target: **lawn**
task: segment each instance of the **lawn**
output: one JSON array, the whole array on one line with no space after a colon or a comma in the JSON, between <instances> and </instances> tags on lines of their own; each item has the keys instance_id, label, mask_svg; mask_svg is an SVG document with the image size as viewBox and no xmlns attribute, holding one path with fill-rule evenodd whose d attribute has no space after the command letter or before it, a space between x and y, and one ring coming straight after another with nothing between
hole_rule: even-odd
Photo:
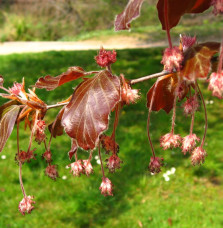
<instances>
[{"instance_id":1,"label":"lawn","mask_svg":"<svg viewBox=\"0 0 223 228\"><path fill-rule=\"evenodd\" d=\"M205 148L208 154L205 163L201 166L193 167L190 162L189 156L184 156L179 149L162 151L159 145L159 137L169 131L171 116L162 111L153 114L151 127L152 137L158 156L164 156L165 164L160 174L154 176L150 174L147 168L151 154L146 133L147 112L146 103L146 93L154 81L148 81L133 87L140 88L141 98L137 104L124 107L121 113L120 121L117 131L117 141L120 147L120 157L124 162L121 169L114 174L107 174L115 186L113 197L105 197L100 194L99 188L101 181L100 167L93 158L94 174L89 177L83 176L79 178L72 176L66 166L70 163L67 154L70 148L70 140L65 134L52 142L53 163L58 165L60 177L57 181L53 181L44 175L45 162L40 158L45 149L34 142L38 154L37 160L23 166L23 178L27 194L35 196L36 205L34 210L30 215L22 216L18 210L18 204L22 197L18 177L18 167L14 159L16 151L16 132L14 131L1 154L0 159L0 227L39 227L43 228L49 227L67 228L72 227L108 227L127 228L148 227L163 228L172 226L182 228L213 227L217 228L223 226L223 144L222 140L223 132L223 105L221 101L213 97L207 89L207 83L202 82L201 86L206 101L209 121L209 126ZM0 74L4 76L7 87L15 81L19 82L25 77L27 87L34 84L38 77L49 74L55 76L65 71L70 66L80 66L87 70L94 70L98 68L93 58L98 51L78 51L76 52L51 52L35 54L0 56ZM118 75L122 73L128 78L135 78L161 71L162 67L160 63L162 49L147 49L139 50L118 50L118 60L113 67L114 73ZM38 95L49 105L68 97L78 82L71 82L51 92L43 90L37 90ZM176 131L184 136L188 134L190 122L189 118L185 118L179 105L177 110ZM195 117L195 132L201 137L203 133L204 117L202 107ZM27 149L29 132L21 131L21 147ZM175 174L171 175L169 181L165 181L163 174L174 167L176 169ZM52 120L60 109L50 111L46 118L47 122ZM79 150L79 155L82 159L87 158L87 153ZM103 161L107 156L103 154ZM94 156L98 154L95 150Z\"/></svg>"}]
</instances>

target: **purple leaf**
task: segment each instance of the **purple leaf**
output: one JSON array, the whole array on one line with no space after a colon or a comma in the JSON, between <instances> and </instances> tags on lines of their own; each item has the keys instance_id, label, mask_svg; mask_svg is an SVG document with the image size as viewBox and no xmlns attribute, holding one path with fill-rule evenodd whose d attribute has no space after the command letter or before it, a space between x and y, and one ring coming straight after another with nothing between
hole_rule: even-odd
<instances>
[{"instance_id":1,"label":"purple leaf","mask_svg":"<svg viewBox=\"0 0 223 228\"><path fill-rule=\"evenodd\" d=\"M75 90L70 102L65 108L64 114L62 118L62 124L67 134L72 138L76 139L77 145L85 150L94 149L97 145L100 134L104 131L107 130L109 121L108 116L115 106L120 100L120 79L116 76L114 76L105 70L101 71L92 78L85 79Z\"/></svg>"},{"instance_id":2,"label":"purple leaf","mask_svg":"<svg viewBox=\"0 0 223 228\"><path fill-rule=\"evenodd\" d=\"M115 21L115 31L124 30L129 30L130 28L130 24L132 20L134 20L140 16L140 12L142 4L145 1L143 0L129 0L129 1L126 7L123 12L116 16Z\"/></svg>"},{"instance_id":3,"label":"purple leaf","mask_svg":"<svg viewBox=\"0 0 223 228\"><path fill-rule=\"evenodd\" d=\"M11 134L15 124L20 108L20 106L16 105L12 105L10 106L5 108L2 112L1 118L0 121L0 152L2 151L4 147L7 140Z\"/></svg>"}]
</instances>

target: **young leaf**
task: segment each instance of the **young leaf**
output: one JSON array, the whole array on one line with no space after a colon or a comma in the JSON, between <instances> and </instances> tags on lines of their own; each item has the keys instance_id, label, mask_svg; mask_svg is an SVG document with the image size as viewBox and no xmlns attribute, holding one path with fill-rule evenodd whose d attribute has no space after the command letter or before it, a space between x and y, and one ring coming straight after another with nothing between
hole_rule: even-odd
<instances>
[{"instance_id":1,"label":"young leaf","mask_svg":"<svg viewBox=\"0 0 223 228\"><path fill-rule=\"evenodd\" d=\"M167 13L169 28L170 29L176 26L178 23L181 17L182 16L186 13L201 13L208 9L210 6L210 0L182 0L184 1L176 0L167 0L168 8L168 13ZM162 29L165 30L166 30L165 16L164 11L165 0L159 0L157 4L157 7L159 19L162 25Z\"/></svg>"},{"instance_id":2,"label":"young leaf","mask_svg":"<svg viewBox=\"0 0 223 228\"><path fill-rule=\"evenodd\" d=\"M71 160L74 154L77 152L78 148L77 144L75 139L71 139L71 148L69 152L68 153L69 159Z\"/></svg>"},{"instance_id":3,"label":"young leaf","mask_svg":"<svg viewBox=\"0 0 223 228\"><path fill-rule=\"evenodd\" d=\"M183 67L181 71L180 70L180 75L184 77L186 79L190 81L193 81L197 79L206 79L211 69L211 60L212 56L218 52L220 47L220 43L214 42L205 42L207 43L203 43L196 45L195 45L190 48L185 52L184 57Z\"/></svg>"},{"instance_id":4,"label":"young leaf","mask_svg":"<svg viewBox=\"0 0 223 228\"><path fill-rule=\"evenodd\" d=\"M35 87L39 88L40 89L45 89L49 91L54 89L64 84L73 80L75 80L84 76L89 75L94 73L96 72L85 72L81 67L75 66L76 67L71 67L64 73L55 77L48 75L44 77L39 78L35 85Z\"/></svg>"},{"instance_id":5,"label":"young leaf","mask_svg":"<svg viewBox=\"0 0 223 228\"><path fill-rule=\"evenodd\" d=\"M76 88L69 104L65 108L64 114L62 118L62 124L67 134L72 138L76 139L77 145L85 150L94 149L98 142L100 134L108 128L108 117L111 111L120 100L120 81L118 77L111 75L108 71L104 70L105 71L101 71L92 78L86 79Z\"/></svg>"},{"instance_id":6,"label":"young leaf","mask_svg":"<svg viewBox=\"0 0 223 228\"><path fill-rule=\"evenodd\" d=\"M132 20L134 20L140 16L140 12L142 4L143 4L144 0L129 0L129 1L126 7L123 12L116 16L115 21L115 31L124 30L129 30L130 28L130 24Z\"/></svg>"},{"instance_id":7,"label":"young leaf","mask_svg":"<svg viewBox=\"0 0 223 228\"><path fill-rule=\"evenodd\" d=\"M20 106L16 105L12 105L10 106L5 108L2 112L2 113L0 121L0 152L2 151L8 138L11 134L12 131L15 124L16 119L20 109Z\"/></svg>"},{"instance_id":8,"label":"young leaf","mask_svg":"<svg viewBox=\"0 0 223 228\"><path fill-rule=\"evenodd\" d=\"M48 128L54 138L56 138L56 136L61 136L63 133L63 126L61 124L62 117L64 112L64 108L62 108L58 114L54 122L49 125Z\"/></svg>"},{"instance_id":9,"label":"young leaf","mask_svg":"<svg viewBox=\"0 0 223 228\"><path fill-rule=\"evenodd\" d=\"M152 111L158 111L162 109L166 111L166 113L169 113L173 107L174 97L175 96L174 94L178 81L177 73L171 73L160 78L157 85L155 93L152 107ZM147 108L149 108L151 103L152 95L155 85L155 83L150 89L147 94ZM181 88L183 92L182 95L181 99L183 99L186 95L188 91L188 87L186 85L182 84Z\"/></svg>"}]
</instances>

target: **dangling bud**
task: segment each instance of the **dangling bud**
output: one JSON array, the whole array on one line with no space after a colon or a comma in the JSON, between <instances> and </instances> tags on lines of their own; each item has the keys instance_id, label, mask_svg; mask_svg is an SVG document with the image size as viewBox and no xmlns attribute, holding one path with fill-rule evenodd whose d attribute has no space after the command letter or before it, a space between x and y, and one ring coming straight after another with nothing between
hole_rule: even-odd
<instances>
[{"instance_id":1,"label":"dangling bud","mask_svg":"<svg viewBox=\"0 0 223 228\"><path fill-rule=\"evenodd\" d=\"M194 113L198 110L199 106L199 103L196 95L193 96L187 99L185 103L184 102L183 107L185 115L189 115Z\"/></svg>"},{"instance_id":2,"label":"dangling bud","mask_svg":"<svg viewBox=\"0 0 223 228\"><path fill-rule=\"evenodd\" d=\"M109 171L113 173L114 171L115 173L115 170L120 168L120 164L124 162L122 161L121 161L119 157L115 154L114 153L111 157L106 160L107 162L107 167L109 170Z\"/></svg>"},{"instance_id":3,"label":"dangling bud","mask_svg":"<svg viewBox=\"0 0 223 228\"><path fill-rule=\"evenodd\" d=\"M111 181L107 178L102 178L102 182L100 188L99 186L99 190L101 190L101 194L105 195L103 196L109 196L107 195L113 196L112 190L113 192L113 186Z\"/></svg>"},{"instance_id":4,"label":"dangling bud","mask_svg":"<svg viewBox=\"0 0 223 228\"><path fill-rule=\"evenodd\" d=\"M84 168L82 162L82 160L77 160L79 161L74 162L67 166L71 167L71 173L75 176L80 176L83 172L84 174Z\"/></svg>"},{"instance_id":5,"label":"dangling bud","mask_svg":"<svg viewBox=\"0 0 223 228\"><path fill-rule=\"evenodd\" d=\"M33 153L36 149L36 148L32 150L27 152L21 150L21 151L16 154L15 159L17 161L22 163L22 164L26 162L30 162L32 158L33 159L36 160L35 156L38 155Z\"/></svg>"},{"instance_id":6,"label":"dangling bud","mask_svg":"<svg viewBox=\"0 0 223 228\"><path fill-rule=\"evenodd\" d=\"M204 163L205 159L205 158L207 155L206 151L201 147L196 147L192 153L191 158L192 165L201 165L199 164Z\"/></svg>"},{"instance_id":7,"label":"dangling bud","mask_svg":"<svg viewBox=\"0 0 223 228\"><path fill-rule=\"evenodd\" d=\"M24 213L31 213L31 212L34 208L33 204L36 204L34 203L36 202L32 201L34 197L32 196L25 196L20 202L18 207L20 212L24 215L26 214Z\"/></svg>"},{"instance_id":8,"label":"dangling bud","mask_svg":"<svg viewBox=\"0 0 223 228\"><path fill-rule=\"evenodd\" d=\"M217 73L213 72L210 76L209 81L208 79L209 83L208 89L212 91L212 95L217 97L221 99L223 98L223 71L221 73Z\"/></svg>"},{"instance_id":9,"label":"dangling bud","mask_svg":"<svg viewBox=\"0 0 223 228\"><path fill-rule=\"evenodd\" d=\"M161 172L161 166L163 166L162 161L163 163L163 158L155 157L152 156L150 159L150 162L149 167L148 167L150 172L154 174Z\"/></svg>"},{"instance_id":10,"label":"dangling bud","mask_svg":"<svg viewBox=\"0 0 223 228\"><path fill-rule=\"evenodd\" d=\"M55 179L59 177L59 175L57 170L57 166L55 165L48 165L45 170L45 175L54 180L57 180Z\"/></svg>"},{"instance_id":11,"label":"dangling bud","mask_svg":"<svg viewBox=\"0 0 223 228\"><path fill-rule=\"evenodd\" d=\"M86 175L89 176L92 172L93 174L93 168L91 164L89 159L87 160L83 160L83 167Z\"/></svg>"},{"instance_id":12,"label":"dangling bud","mask_svg":"<svg viewBox=\"0 0 223 228\"><path fill-rule=\"evenodd\" d=\"M52 154L50 150L48 150L42 154L42 158L46 160L47 164L48 163L52 162Z\"/></svg>"},{"instance_id":13,"label":"dangling bud","mask_svg":"<svg viewBox=\"0 0 223 228\"><path fill-rule=\"evenodd\" d=\"M199 143L200 139L195 135L197 134L192 134L185 136L182 140L182 152L184 155L188 152L191 152L194 148L196 145L196 141L198 141Z\"/></svg>"},{"instance_id":14,"label":"dangling bud","mask_svg":"<svg viewBox=\"0 0 223 228\"><path fill-rule=\"evenodd\" d=\"M160 138L160 146L163 147L164 151L165 150L169 148L174 148L179 147L182 140L183 139L179 136L181 135L176 135L175 133L175 135L171 133L167 133L169 134L166 134Z\"/></svg>"},{"instance_id":15,"label":"dangling bud","mask_svg":"<svg viewBox=\"0 0 223 228\"><path fill-rule=\"evenodd\" d=\"M44 130L45 132L45 128L46 126L45 121L41 120L37 120L35 132L35 139L39 144L43 141L45 140L46 136Z\"/></svg>"},{"instance_id":16,"label":"dangling bud","mask_svg":"<svg viewBox=\"0 0 223 228\"><path fill-rule=\"evenodd\" d=\"M111 138L113 137L108 136L103 134L102 136L101 134L100 140L102 144L102 146L105 150L106 153L109 153L111 151L116 154L117 152L118 154L119 149L119 145Z\"/></svg>"}]
</instances>

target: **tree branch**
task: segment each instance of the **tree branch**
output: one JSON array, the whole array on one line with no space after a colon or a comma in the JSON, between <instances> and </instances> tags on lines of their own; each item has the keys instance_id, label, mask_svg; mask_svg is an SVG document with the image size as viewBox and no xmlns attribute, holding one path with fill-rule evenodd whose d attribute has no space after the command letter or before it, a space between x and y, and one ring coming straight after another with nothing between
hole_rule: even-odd
<instances>
[{"instance_id":1,"label":"tree branch","mask_svg":"<svg viewBox=\"0 0 223 228\"><path fill-rule=\"evenodd\" d=\"M68 104L70 102L63 102L65 103L60 103L52 105L47 105L47 111L49 109L58 107L63 106Z\"/></svg>"},{"instance_id":2,"label":"tree branch","mask_svg":"<svg viewBox=\"0 0 223 228\"><path fill-rule=\"evenodd\" d=\"M130 80L130 85L134 85L134 84L148 80L155 78L156 78L167 75L171 73L176 72L176 71L171 72L169 71L165 71L164 69L164 71L157 73L146 76L139 78Z\"/></svg>"}]
</instances>

